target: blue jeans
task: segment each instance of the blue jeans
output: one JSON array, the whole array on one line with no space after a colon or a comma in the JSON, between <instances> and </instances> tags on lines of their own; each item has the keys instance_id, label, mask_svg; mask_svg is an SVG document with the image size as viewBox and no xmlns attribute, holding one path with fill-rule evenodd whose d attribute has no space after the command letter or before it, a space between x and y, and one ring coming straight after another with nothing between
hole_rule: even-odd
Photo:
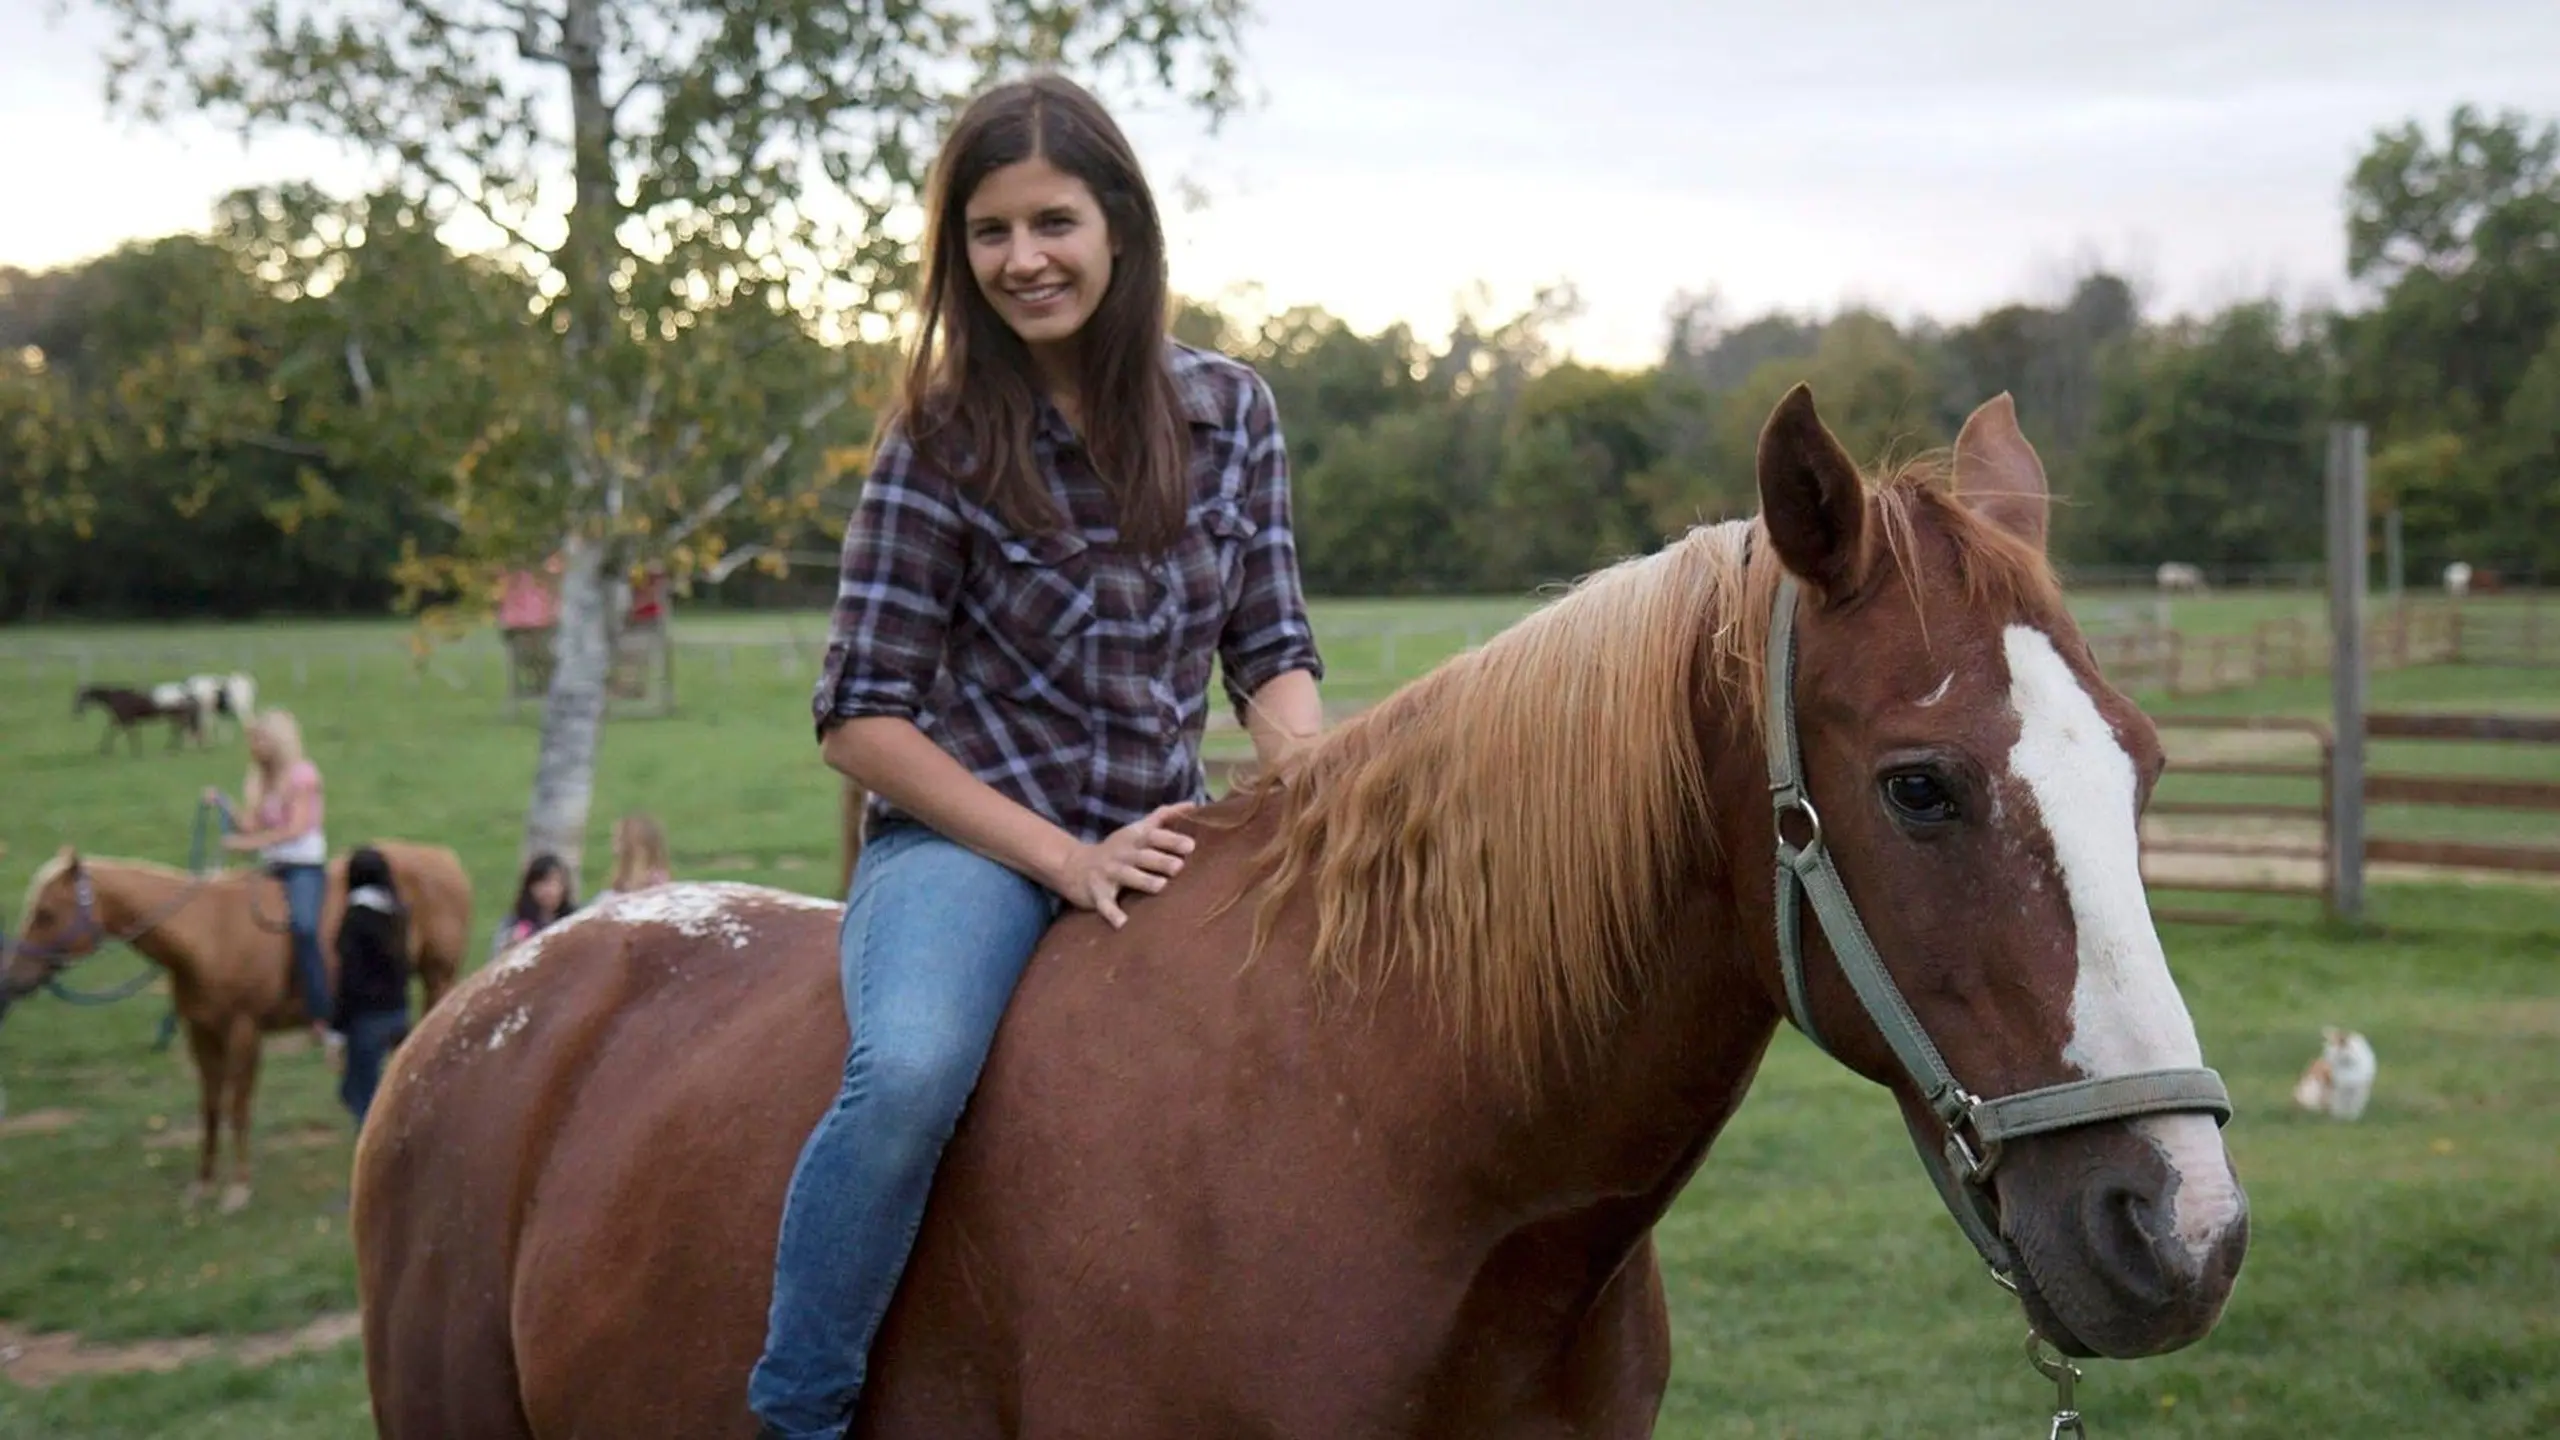
<instances>
[{"instance_id":1,"label":"blue jeans","mask_svg":"<svg viewBox=\"0 0 2560 1440\"><path fill-rule=\"evenodd\" d=\"M405 1011L383 1011L358 1014L349 1021L339 1095L360 1129L378 1087L383 1068L393 1048L405 1037L410 1022Z\"/></svg>"},{"instance_id":2,"label":"blue jeans","mask_svg":"<svg viewBox=\"0 0 2560 1440\"><path fill-rule=\"evenodd\" d=\"M320 920L327 887L326 866L309 864L276 864L269 869L284 883L293 962L309 1020L326 1021L332 1012L331 995L319 939Z\"/></svg>"},{"instance_id":3,"label":"blue jeans","mask_svg":"<svg viewBox=\"0 0 2560 1440\"><path fill-rule=\"evenodd\" d=\"M749 1405L761 1419L787 1437L840 1437L848 1431L866 1375L869 1348L908 1258L943 1148L961 1116L1019 977L1060 904L1043 886L921 826L906 823L883 830L860 853L839 938L842 991L851 1038L836 1099L805 1143L786 1195L764 1353L749 1379Z\"/></svg>"}]
</instances>

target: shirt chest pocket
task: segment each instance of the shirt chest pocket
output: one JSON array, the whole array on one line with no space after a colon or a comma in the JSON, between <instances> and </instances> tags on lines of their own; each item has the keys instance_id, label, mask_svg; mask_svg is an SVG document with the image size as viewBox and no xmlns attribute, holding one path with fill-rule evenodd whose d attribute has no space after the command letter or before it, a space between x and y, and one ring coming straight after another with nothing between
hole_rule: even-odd
<instances>
[{"instance_id":1,"label":"shirt chest pocket","mask_svg":"<svg viewBox=\"0 0 2560 1440\"><path fill-rule=\"evenodd\" d=\"M1242 602L1245 583L1247 548L1260 527L1234 503L1220 499L1204 507L1198 516L1194 578L1189 595L1197 617L1221 628L1227 616Z\"/></svg>"},{"instance_id":2,"label":"shirt chest pocket","mask_svg":"<svg viewBox=\"0 0 2560 1440\"><path fill-rule=\"evenodd\" d=\"M984 678L1017 696L1054 688L1082 666L1084 649L1096 616L1086 540L1070 531L1024 536L1006 534L995 537L980 579L991 663Z\"/></svg>"}]
</instances>

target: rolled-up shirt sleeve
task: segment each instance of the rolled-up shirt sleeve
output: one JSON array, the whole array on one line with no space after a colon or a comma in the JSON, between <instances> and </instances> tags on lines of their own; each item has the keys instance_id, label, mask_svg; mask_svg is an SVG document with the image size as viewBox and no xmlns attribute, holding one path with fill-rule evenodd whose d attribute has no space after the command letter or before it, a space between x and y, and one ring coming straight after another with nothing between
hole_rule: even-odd
<instances>
[{"instance_id":1,"label":"rolled-up shirt sleeve","mask_svg":"<svg viewBox=\"0 0 2560 1440\"><path fill-rule=\"evenodd\" d=\"M1231 703L1242 717L1247 699L1276 676L1301 668L1320 681L1324 670L1305 606L1293 529L1289 470L1275 403L1266 383L1254 376L1246 409L1247 482L1243 499L1244 511L1255 526L1242 555L1244 578L1240 600L1227 619L1219 644L1222 680Z\"/></svg>"},{"instance_id":2,"label":"rolled-up shirt sleeve","mask_svg":"<svg viewBox=\"0 0 2560 1440\"><path fill-rule=\"evenodd\" d=\"M965 522L953 502L948 482L923 465L903 434L892 427L876 445L871 471L845 529L829 644L811 702L818 736L845 720L868 716L915 717L935 684L965 575Z\"/></svg>"}]
</instances>

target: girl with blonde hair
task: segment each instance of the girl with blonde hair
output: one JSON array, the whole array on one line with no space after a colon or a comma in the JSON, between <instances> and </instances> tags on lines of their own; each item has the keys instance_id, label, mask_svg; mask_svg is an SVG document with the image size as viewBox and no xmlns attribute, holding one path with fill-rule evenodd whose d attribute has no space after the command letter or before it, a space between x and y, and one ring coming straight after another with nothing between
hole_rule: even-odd
<instances>
[{"instance_id":1,"label":"girl with blonde hair","mask_svg":"<svg viewBox=\"0 0 2560 1440\"><path fill-rule=\"evenodd\" d=\"M237 852L256 852L265 867L285 888L294 971L315 1038L327 1039L332 1003L318 934L326 887L327 844L324 830L325 796L322 776L305 751L299 724L289 710L271 709L258 713L246 728L250 760L242 784L242 802L237 806L217 788L207 787L204 800L220 809L227 829L224 848Z\"/></svg>"},{"instance_id":2,"label":"girl with blonde hair","mask_svg":"<svg viewBox=\"0 0 2560 1440\"><path fill-rule=\"evenodd\" d=\"M647 812L627 812L616 823L613 835L613 867L605 890L595 897L598 903L614 895L647 889L671 881L671 865L667 841L662 826Z\"/></svg>"}]
</instances>

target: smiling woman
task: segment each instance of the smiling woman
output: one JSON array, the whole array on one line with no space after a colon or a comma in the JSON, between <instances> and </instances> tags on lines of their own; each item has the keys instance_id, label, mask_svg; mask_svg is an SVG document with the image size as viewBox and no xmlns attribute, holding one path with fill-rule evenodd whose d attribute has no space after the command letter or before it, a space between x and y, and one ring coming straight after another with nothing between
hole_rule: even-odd
<instances>
[{"instance_id":1,"label":"smiling woman","mask_svg":"<svg viewBox=\"0 0 2560 1440\"><path fill-rule=\"evenodd\" d=\"M770 1436L841 1435L861 1399L874 1335L899 1284L934 1175L1030 955L1063 905L1124 925L1123 897L1161 892L1181 875L1195 839L1169 821L1208 794L1200 753L1214 666L1267 767L1320 728L1320 667L1299 586L1283 445L1269 389L1248 367L1168 338L1166 252L1157 208L1128 141L1091 94L1045 74L995 88L962 112L931 176L919 341L845 540L834 634L813 702L826 761L869 793L838 955L849 1042L837 1099L806 1141L786 1200L765 1350L749 1395Z\"/></svg>"}]
</instances>

